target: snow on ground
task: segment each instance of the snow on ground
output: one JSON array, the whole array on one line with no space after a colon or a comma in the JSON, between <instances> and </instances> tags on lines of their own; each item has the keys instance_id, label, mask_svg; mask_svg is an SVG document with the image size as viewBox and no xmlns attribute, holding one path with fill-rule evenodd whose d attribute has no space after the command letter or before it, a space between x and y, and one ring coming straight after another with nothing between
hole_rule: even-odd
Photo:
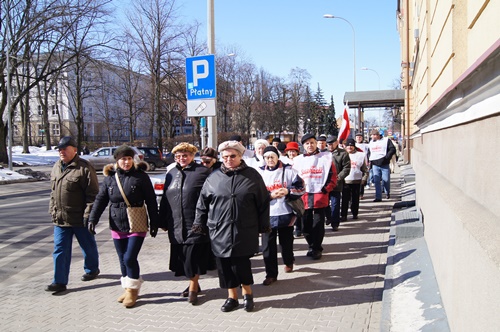
<instances>
[{"instance_id":1,"label":"snow on ground","mask_svg":"<svg viewBox=\"0 0 500 332\"><path fill-rule=\"evenodd\" d=\"M45 147L41 147L41 148L33 146L29 147L30 154L22 154L22 146L14 146L12 149L12 165L17 167L20 166L29 166L52 165L59 159L58 152L57 150L51 150L47 151ZM19 173L15 171L11 171L7 168L0 168L0 181L5 181L22 179L26 179L31 177Z\"/></svg>"}]
</instances>

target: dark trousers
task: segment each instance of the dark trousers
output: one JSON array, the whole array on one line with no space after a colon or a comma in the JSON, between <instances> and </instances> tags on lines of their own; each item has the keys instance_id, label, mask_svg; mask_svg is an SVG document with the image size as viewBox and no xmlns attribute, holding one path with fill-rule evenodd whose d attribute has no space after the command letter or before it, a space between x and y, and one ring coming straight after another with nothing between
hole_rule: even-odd
<instances>
[{"instance_id":1,"label":"dark trousers","mask_svg":"<svg viewBox=\"0 0 500 332\"><path fill-rule=\"evenodd\" d=\"M226 289L235 288L241 285L251 285L254 283L252 271L251 266L251 262L250 257L230 257L226 258L216 257L219 281L220 288Z\"/></svg>"},{"instance_id":2,"label":"dark trousers","mask_svg":"<svg viewBox=\"0 0 500 332\"><path fill-rule=\"evenodd\" d=\"M342 203L341 212L342 218L347 218L349 206L349 203L351 203L350 207L353 216L357 218L359 210L360 190L360 184L344 184L342 195Z\"/></svg>"},{"instance_id":3,"label":"dark trousers","mask_svg":"<svg viewBox=\"0 0 500 332\"><path fill-rule=\"evenodd\" d=\"M334 227L338 227L340 224L340 216L341 202L342 192L338 191L333 191L328 195L330 195L330 199L331 217L330 215L331 222L331 226Z\"/></svg>"},{"instance_id":4,"label":"dark trousers","mask_svg":"<svg viewBox=\"0 0 500 332\"><path fill-rule=\"evenodd\" d=\"M318 208L314 209L306 209L303 218L303 230L304 236L309 246L309 250L319 251L323 251L322 243L325 233L325 208Z\"/></svg>"},{"instance_id":5,"label":"dark trousers","mask_svg":"<svg viewBox=\"0 0 500 332\"><path fill-rule=\"evenodd\" d=\"M120 239L113 239L114 245L119 258L120 265L122 276L124 277L126 276L132 279L139 279L140 275L140 269L138 261L138 255L141 249L142 245L144 241L144 237L138 236L132 236L132 237Z\"/></svg>"},{"instance_id":6,"label":"dark trousers","mask_svg":"<svg viewBox=\"0 0 500 332\"><path fill-rule=\"evenodd\" d=\"M277 238L279 238L279 242L281 249L281 254L285 265L292 266L294 261L293 248L293 226L288 227L273 228L271 233L264 233L262 236L263 250L263 254L266 272L266 278L277 278L278 274L278 259Z\"/></svg>"}]
</instances>

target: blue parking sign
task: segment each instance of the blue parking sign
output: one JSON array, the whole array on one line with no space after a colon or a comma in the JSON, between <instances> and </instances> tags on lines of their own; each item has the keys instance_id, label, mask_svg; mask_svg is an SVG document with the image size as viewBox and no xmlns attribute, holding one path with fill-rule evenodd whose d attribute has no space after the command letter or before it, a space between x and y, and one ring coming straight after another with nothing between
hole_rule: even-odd
<instances>
[{"instance_id":1,"label":"blue parking sign","mask_svg":"<svg viewBox=\"0 0 500 332\"><path fill-rule=\"evenodd\" d=\"M206 99L216 99L216 84L215 61L215 55L204 55L206 56L201 56L186 58L186 76L187 100Z\"/></svg>"}]
</instances>

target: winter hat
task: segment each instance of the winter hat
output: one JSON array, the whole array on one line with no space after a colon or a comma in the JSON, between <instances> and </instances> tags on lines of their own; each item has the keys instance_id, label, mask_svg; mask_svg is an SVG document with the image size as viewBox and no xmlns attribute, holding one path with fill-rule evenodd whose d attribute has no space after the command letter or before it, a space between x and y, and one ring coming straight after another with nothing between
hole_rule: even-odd
<instances>
[{"instance_id":1,"label":"winter hat","mask_svg":"<svg viewBox=\"0 0 500 332\"><path fill-rule=\"evenodd\" d=\"M333 142L337 141L337 136L330 135L330 137L329 135L326 141L328 144L335 143Z\"/></svg>"},{"instance_id":2,"label":"winter hat","mask_svg":"<svg viewBox=\"0 0 500 332\"><path fill-rule=\"evenodd\" d=\"M69 146L77 147L77 145L75 141L72 137L68 136L64 136L66 137L61 138L56 148L59 149L65 148Z\"/></svg>"},{"instance_id":3,"label":"winter hat","mask_svg":"<svg viewBox=\"0 0 500 332\"><path fill-rule=\"evenodd\" d=\"M284 153L287 145L285 144L287 143L280 142L277 147L277 150L281 152L282 153Z\"/></svg>"},{"instance_id":4,"label":"winter hat","mask_svg":"<svg viewBox=\"0 0 500 332\"><path fill-rule=\"evenodd\" d=\"M354 139L350 138L348 138L345 142L345 146L354 146L355 148L356 144L356 143Z\"/></svg>"},{"instance_id":5,"label":"winter hat","mask_svg":"<svg viewBox=\"0 0 500 332\"><path fill-rule=\"evenodd\" d=\"M304 135L301 140L301 143L304 144L304 142L312 138L314 138L316 141L316 139L315 135L308 133Z\"/></svg>"},{"instance_id":6,"label":"winter hat","mask_svg":"<svg viewBox=\"0 0 500 332\"><path fill-rule=\"evenodd\" d=\"M227 149L233 149L239 152L240 155L243 155L245 148L240 142L236 141L232 140L234 141L226 141L222 143L218 146L218 151L219 153Z\"/></svg>"},{"instance_id":7,"label":"winter hat","mask_svg":"<svg viewBox=\"0 0 500 332\"><path fill-rule=\"evenodd\" d=\"M322 134L318 137L318 139L316 140L321 141L327 141L327 139L326 135Z\"/></svg>"},{"instance_id":8,"label":"winter hat","mask_svg":"<svg viewBox=\"0 0 500 332\"><path fill-rule=\"evenodd\" d=\"M115 160L118 160L124 157L128 156L133 158L134 157L136 153L134 149L131 148L131 147L124 144L124 145L121 146L117 148L113 154Z\"/></svg>"},{"instance_id":9,"label":"winter hat","mask_svg":"<svg viewBox=\"0 0 500 332\"><path fill-rule=\"evenodd\" d=\"M272 140L272 142L276 142L280 143L281 141L282 140L278 137L274 137Z\"/></svg>"},{"instance_id":10,"label":"winter hat","mask_svg":"<svg viewBox=\"0 0 500 332\"><path fill-rule=\"evenodd\" d=\"M269 145L271 146L267 146L264 150L263 155L264 156L267 154L274 153L279 159L279 155L280 156L278 151L275 146Z\"/></svg>"},{"instance_id":11,"label":"winter hat","mask_svg":"<svg viewBox=\"0 0 500 332\"><path fill-rule=\"evenodd\" d=\"M194 154L199 150L193 145L185 142L181 142L183 143L180 143L173 148L171 152L174 154L178 152L186 152Z\"/></svg>"},{"instance_id":12,"label":"winter hat","mask_svg":"<svg viewBox=\"0 0 500 332\"><path fill-rule=\"evenodd\" d=\"M297 142L291 142L287 143L285 151L286 152L292 150L296 150L294 151L300 152L299 146Z\"/></svg>"},{"instance_id":13,"label":"winter hat","mask_svg":"<svg viewBox=\"0 0 500 332\"><path fill-rule=\"evenodd\" d=\"M205 147L200 154L200 157L208 157L217 159L218 158L216 150L210 147Z\"/></svg>"},{"instance_id":14,"label":"winter hat","mask_svg":"<svg viewBox=\"0 0 500 332\"><path fill-rule=\"evenodd\" d=\"M230 135L229 141L236 141L240 142L242 141L242 137L239 135L232 135L231 137Z\"/></svg>"}]
</instances>

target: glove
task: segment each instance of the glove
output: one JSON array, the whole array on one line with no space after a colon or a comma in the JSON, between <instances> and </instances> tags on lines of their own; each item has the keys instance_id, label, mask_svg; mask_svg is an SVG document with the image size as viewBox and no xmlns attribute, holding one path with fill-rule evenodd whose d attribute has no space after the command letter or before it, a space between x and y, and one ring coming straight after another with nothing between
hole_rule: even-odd
<instances>
[{"instance_id":1,"label":"glove","mask_svg":"<svg viewBox=\"0 0 500 332\"><path fill-rule=\"evenodd\" d=\"M94 235L96 234L95 229L96 223L94 222L90 222L88 218L85 218L84 221L84 227L86 227L89 231L90 233Z\"/></svg>"},{"instance_id":2,"label":"glove","mask_svg":"<svg viewBox=\"0 0 500 332\"><path fill-rule=\"evenodd\" d=\"M155 227L151 226L150 229L150 233L151 237L155 238L158 232L158 227Z\"/></svg>"}]
</instances>

